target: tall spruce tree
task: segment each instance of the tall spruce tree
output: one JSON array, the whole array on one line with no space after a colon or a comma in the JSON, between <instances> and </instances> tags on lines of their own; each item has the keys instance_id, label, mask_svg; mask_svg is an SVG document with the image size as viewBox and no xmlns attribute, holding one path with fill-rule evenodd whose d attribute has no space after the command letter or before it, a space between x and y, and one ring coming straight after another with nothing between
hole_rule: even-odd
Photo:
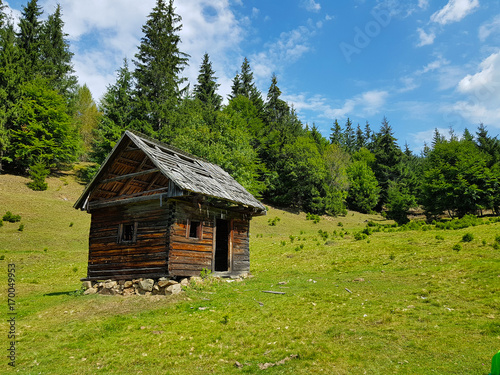
<instances>
[{"instance_id":1,"label":"tall spruce tree","mask_svg":"<svg viewBox=\"0 0 500 375\"><path fill-rule=\"evenodd\" d=\"M8 130L12 128L14 113L14 107L19 98L19 75L18 50L15 44L15 34L12 22L3 12L3 4L0 2L1 7L0 12L0 16L2 24L0 28L0 173L2 172L4 163L12 161L7 154L10 142L10 134Z\"/></svg>"},{"instance_id":2,"label":"tall spruce tree","mask_svg":"<svg viewBox=\"0 0 500 375\"><path fill-rule=\"evenodd\" d=\"M382 209L383 205L387 203L388 199L388 192L390 181L396 181L399 177L399 171L398 166L402 159L403 153L397 144L397 140L394 136L392 128L384 115L379 133L377 133L374 147L374 151L376 162L373 167L374 172L381 190L380 195L380 200L378 205L378 209Z\"/></svg>"},{"instance_id":3,"label":"tall spruce tree","mask_svg":"<svg viewBox=\"0 0 500 375\"><path fill-rule=\"evenodd\" d=\"M57 5L54 14L49 15L48 20L44 23L41 34L41 69L43 76L48 79L50 86L66 98L69 99L76 93L77 87L77 78L75 77L72 62L73 53L70 51L67 39L68 34L63 32L64 24L62 18L60 5Z\"/></svg>"},{"instance_id":4,"label":"tall spruce tree","mask_svg":"<svg viewBox=\"0 0 500 375\"><path fill-rule=\"evenodd\" d=\"M100 103L100 112L103 113L97 128L94 132L94 138L92 144L91 160L98 163L102 163L121 136L122 132L126 129L130 127L132 119L132 109L133 79L132 74L129 69L127 60L125 58L123 66L118 72L116 83L109 86Z\"/></svg>"},{"instance_id":5,"label":"tall spruce tree","mask_svg":"<svg viewBox=\"0 0 500 375\"><path fill-rule=\"evenodd\" d=\"M330 142L332 144L343 146L344 144L344 136L342 128L339 123L337 119L335 119L334 123L331 129Z\"/></svg>"},{"instance_id":6,"label":"tall spruce tree","mask_svg":"<svg viewBox=\"0 0 500 375\"><path fill-rule=\"evenodd\" d=\"M251 70L250 64L246 56L241 66L241 72L235 76L233 80L232 91L229 99L233 99L240 95L244 96L251 100L253 104L260 113L263 109L264 103L261 94L257 88L254 81L253 74Z\"/></svg>"},{"instance_id":7,"label":"tall spruce tree","mask_svg":"<svg viewBox=\"0 0 500 375\"><path fill-rule=\"evenodd\" d=\"M208 111L219 111L222 103L222 97L217 92L220 85L217 82L217 77L215 77L215 73L212 67L208 53L204 53L203 60L199 72L197 83L194 87L194 95L196 99L200 100Z\"/></svg>"},{"instance_id":8,"label":"tall spruce tree","mask_svg":"<svg viewBox=\"0 0 500 375\"><path fill-rule=\"evenodd\" d=\"M25 82L31 80L40 73L41 55L41 42L42 28L43 24L39 17L43 14L42 8L38 4L38 0L30 0L28 3L23 9L19 23L19 30L17 34L17 44L20 50L19 64L22 68L22 77Z\"/></svg>"},{"instance_id":9,"label":"tall spruce tree","mask_svg":"<svg viewBox=\"0 0 500 375\"><path fill-rule=\"evenodd\" d=\"M174 1L157 0L154 8L142 29L144 35L141 40L139 51L136 55L134 76L136 80L135 95L136 100L134 113L135 121L134 127L144 132L168 141L172 136L171 131L175 121L175 110L181 99L186 89L183 85L187 78L181 77L181 73L188 64L188 55L180 51L179 46L181 39L178 32L182 29L181 17L175 13Z\"/></svg>"}]
</instances>

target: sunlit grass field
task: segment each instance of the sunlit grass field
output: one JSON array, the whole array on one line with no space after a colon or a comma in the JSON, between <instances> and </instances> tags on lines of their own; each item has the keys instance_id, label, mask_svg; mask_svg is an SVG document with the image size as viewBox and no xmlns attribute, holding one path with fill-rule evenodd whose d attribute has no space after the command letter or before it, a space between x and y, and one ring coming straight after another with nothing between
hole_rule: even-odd
<instances>
[{"instance_id":1,"label":"sunlit grass field","mask_svg":"<svg viewBox=\"0 0 500 375\"><path fill-rule=\"evenodd\" d=\"M500 348L500 243L500 223L484 218L483 224L458 230L441 230L432 225L404 231L382 226L369 235L358 235L369 224L391 224L380 216L349 212L345 217L331 218L323 217L316 224L303 213L293 213L270 208L267 216L255 218L251 224L251 278L231 282L209 279L202 284L189 286L180 296L85 296L80 292L81 278L86 276L87 246L90 215L71 208L83 189L70 174L49 178L49 191L31 192L22 177L0 175L0 217L8 211L22 216L19 223L4 222L0 230L0 277L1 345L0 373L41 374L411 374L488 374L492 357ZM7 264L16 265L16 368L8 366L8 341Z\"/></svg>"}]
</instances>

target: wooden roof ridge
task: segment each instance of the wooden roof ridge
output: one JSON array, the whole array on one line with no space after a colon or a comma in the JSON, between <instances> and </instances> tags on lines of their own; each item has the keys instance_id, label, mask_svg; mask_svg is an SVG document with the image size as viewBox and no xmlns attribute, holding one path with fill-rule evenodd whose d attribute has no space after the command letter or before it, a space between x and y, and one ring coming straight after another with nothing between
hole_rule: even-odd
<instances>
[{"instance_id":1,"label":"wooden roof ridge","mask_svg":"<svg viewBox=\"0 0 500 375\"><path fill-rule=\"evenodd\" d=\"M219 166L203 159L190 154L173 146L168 145L147 136L136 131L126 130L120 139L105 160L74 206L76 208L84 209L87 201L94 190L102 181L103 176L110 167L116 157L123 148L128 139L146 155L160 172L182 191L205 195L211 197L250 207L260 212L260 214L265 213L265 207L238 182Z\"/></svg>"}]
</instances>

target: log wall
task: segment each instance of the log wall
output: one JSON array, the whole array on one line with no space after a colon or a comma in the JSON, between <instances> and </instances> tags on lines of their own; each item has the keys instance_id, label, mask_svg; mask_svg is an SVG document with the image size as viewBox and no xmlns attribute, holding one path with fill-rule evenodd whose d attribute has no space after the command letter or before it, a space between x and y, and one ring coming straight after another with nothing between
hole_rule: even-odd
<instances>
[{"instance_id":1,"label":"log wall","mask_svg":"<svg viewBox=\"0 0 500 375\"><path fill-rule=\"evenodd\" d=\"M173 220L173 211L167 207L160 207L159 201L155 200L131 205L110 207L93 210L90 230L89 247L88 279L121 279L141 277L156 277L168 275L167 265L168 230ZM137 222L136 242L119 243L119 225L131 225Z\"/></svg>"},{"instance_id":2,"label":"log wall","mask_svg":"<svg viewBox=\"0 0 500 375\"><path fill-rule=\"evenodd\" d=\"M237 274L249 272L249 245L248 238L249 220L243 218L242 214L223 210L197 206L178 201L175 207L175 219L170 231L169 254L169 274L175 276L199 276L202 269L213 270L216 232L216 219L222 217L229 222L233 221L233 229L229 245L232 250L230 257L232 261L228 274ZM202 238L191 238L186 235L188 228L188 221L197 221L202 222Z\"/></svg>"},{"instance_id":3,"label":"log wall","mask_svg":"<svg viewBox=\"0 0 500 375\"><path fill-rule=\"evenodd\" d=\"M158 199L147 202L139 202L133 204L99 208L92 211L89 243L88 280L129 279L144 277L155 278L165 276L199 276L202 269L213 270L217 219L222 217L230 223L229 244L230 253L228 258L231 260L228 274L241 274L249 271L249 220L242 214L219 209L203 207L178 200L173 200L161 207ZM137 225L135 241L120 243L119 232L120 225ZM191 221L202 222L201 238L190 238L188 225Z\"/></svg>"}]
</instances>

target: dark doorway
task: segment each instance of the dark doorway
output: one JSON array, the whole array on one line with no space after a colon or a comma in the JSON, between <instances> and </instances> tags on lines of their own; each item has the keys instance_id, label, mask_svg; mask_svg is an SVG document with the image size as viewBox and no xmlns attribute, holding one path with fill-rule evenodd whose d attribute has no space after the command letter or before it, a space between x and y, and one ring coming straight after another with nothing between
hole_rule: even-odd
<instances>
[{"instance_id":1,"label":"dark doorway","mask_svg":"<svg viewBox=\"0 0 500 375\"><path fill-rule=\"evenodd\" d=\"M214 271L219 272L228 271L229 249L229 223L227 220L217 219L216 224L216 239L215 252Z\"/></svg>"}]
</instances>

